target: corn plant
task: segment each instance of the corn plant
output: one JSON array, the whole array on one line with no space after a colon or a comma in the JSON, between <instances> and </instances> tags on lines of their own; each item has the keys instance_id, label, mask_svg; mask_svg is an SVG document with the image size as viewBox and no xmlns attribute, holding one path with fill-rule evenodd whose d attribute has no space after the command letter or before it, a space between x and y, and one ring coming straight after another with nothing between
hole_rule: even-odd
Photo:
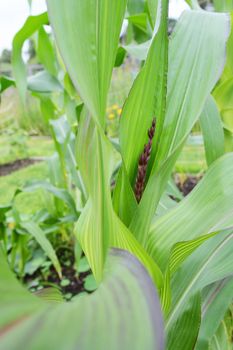
<instances>
[{"instance_id":1,"label":"corn plant","mask_svg":"<svg viewBox=\"0 0 233 350\"><path fill-rule=\"evenodd\" d=\"M120 121L119 144L116 148L105 133L105 117L107 97L118 46L120 32L128 1L56 0L47 0L49 17L55 35L57 46L70 77L84 104L81 112L76 140L76 159L86 194L84 204L76 222L74 233L89 263L99 287L93 295L80 297L71 303L66 304L60 303L60 295L52 291L42 292L39 298L24 290L13 277L5 261L4 253L0 251L1 268L0 273L1 280L7 282L0 285L0 348L5 349L120 349L172 349L186 350L217 349L216 344L225 349L230 346L228 336L224 326L224 317L232 301L233 231L232 227L233 183L232 177L233 157L231 153L224 155L223 132L215 102L210 95L222 72L225 60L226 43L230 32L230 17L223 13L208 13L200 9L196 1L188 1L193 8L181 16L169 40L167 32L168 1L148 0L147 9L153 34L148 43L139 47L143 52L143 65L134 82L123 107ZM200 117L205 143L206 155L209 167L204 177L190 195L183 199L172 200L168 195L167 185L175 163L193 126ZM121 165L115 173L116 152L121 159Z\"/></svg>"},{"instance_id":2,"label":"corn plant","mask_svg":"<svg viewBox=\"0 0 233 350\"><path fill-rule=\"evenodd\" d=\"M7 205L7 217L4 222L11 220L12 229L9 233L9 225L5 225L2 234L5 248L9 253L9 259L12 267L22 276L24 273L24 269L28 254L22 248L31 237L35 239L51 260L59 275L61 270L56 254L47 237L47 233L54 234L63 232L63 236L70 240L73 224L77 219L78 215L77 204L74 200L76 196L76 188L81 188L83 197L85 194L79 173L77 169L77 164L74 153L75 143L75 132L77 124L76 116L80 101L67 74L59 62L54 43L44 29L44 25L48 24L48 17L45 13L37 16L31 16L27 19L22 27L16 34L13 41L13 69L15 80L7 77L1 77L1 92L11 86L17 86L22 103L23 109L27 109L27 95L30 94L40 100L41 111L54 142L55 153L48 159L49 179L45 181L31 181L17 191L12 202ZM14 203L16 198L21 191L31 192L42 188L47 194L48 205L34 215L27 215L17 212ZM27 77L27 69L22 57L22 48L25 41L34 34L37 58L43 65L44 69L32 76Z\"/></svg>"}]
</instances>

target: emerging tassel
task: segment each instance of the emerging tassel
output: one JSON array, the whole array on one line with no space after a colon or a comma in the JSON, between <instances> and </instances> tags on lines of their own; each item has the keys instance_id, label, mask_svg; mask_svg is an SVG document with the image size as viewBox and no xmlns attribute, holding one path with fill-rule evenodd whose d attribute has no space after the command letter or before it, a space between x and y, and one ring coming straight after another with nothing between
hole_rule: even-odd
<instances>
[{"instance_id":1,"label":"emerging tassel","mask_svg":"<svg viewBox=\"0 0 233 350\"><path fill-rule=\"evenodd\" d=\"M139 203L142 197L142 195L144 191L146 177L146 173L148 164L150 158L152 147L152 143L155 132L156 126L156 119L154 118L152 122L151 128L148 131L148 138L149 138L148 142L144 147L144 149L139 159L138 166L138 170L135 184L135 188L134 190L137 201Z\"/></svg>"}]
</instances>

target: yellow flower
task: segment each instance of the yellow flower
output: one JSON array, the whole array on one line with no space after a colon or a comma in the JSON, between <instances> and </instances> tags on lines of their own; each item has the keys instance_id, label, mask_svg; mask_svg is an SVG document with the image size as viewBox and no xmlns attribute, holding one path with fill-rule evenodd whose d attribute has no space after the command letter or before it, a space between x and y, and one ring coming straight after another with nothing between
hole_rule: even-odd
<instances>
[{"instance_id":1,"label":"yellow flower","mask_svg":"<svg viewBox=\"0 0 233 350\"><path fill-rule=\"evenodd\" d=\"M8 222L8 228L12 230L15 228L15 223L14 222L10 222L9 224Z\"/></svg>"},{"instance_id":2,"label":"yellow flower","mask_svg":"<svg viewBox=\"0 0 233 350\"><path fill-rule=\"evenodd\" d=\"M120 109L119 107L117 110L118 115L120 115L122 111L121 107Z\"/></svg>"},{"instance_id":3,"label":"yellow flower","mask_svg":"<svg viewBox=\"0 0 233 350\"><path fill-rule=\"evenodd\" d=\"M112 106L112 110L113 109L117 110L119 107L117 104L115 104Z\"/></svg>"},{"instance_id":4,"label":"yellow flower","mask_svg":"<svg viewBox=\"0 0 233 350\"><path fill-rule=\"evenodd\" d=\"M108 116L108 119L113 120L115 117L116 116L112 113L111 112Z\"/></svg>"}]
</instances>

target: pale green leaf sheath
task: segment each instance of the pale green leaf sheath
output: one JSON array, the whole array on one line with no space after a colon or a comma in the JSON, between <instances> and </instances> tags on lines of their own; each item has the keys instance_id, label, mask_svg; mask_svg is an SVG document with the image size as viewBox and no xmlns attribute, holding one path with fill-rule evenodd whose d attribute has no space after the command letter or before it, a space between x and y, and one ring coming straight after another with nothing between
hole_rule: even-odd
<instances>
[{"instance_id":1,"label":"pale green leaf sheath","mask_svg":"<svg viewBox=\"0 0 233 350\"><path fill-rule=\"evenodd\" d=\"M16 85L19 91L20 97L23 103L25 103L26 93L27 88L26 73L26 68L22 56L22 50L24 42L29 38L43 25L48 23L48 17L46 12L42 14L37 16L29 16L24 25L20 30L15 36L13 42L12 62L13 72L16 81Z\"/></svg>"},{"instance_id":2,"label":"pale green leaf sheath","mask_svg":"<svg viewBox=\"0 0 233 350\"><path fill-rule=\"evenodd\" d=\"M52 26L54 30L57 43L63 59L71 78L76 88L79 92L85 104L95 119L100 125L104 126L105 118L106 101L113 68L116 56L120 32L123 19L126 8L126 0L98 0L87 0L83 1L71 0L47 0L49 16Z\"/></svg>"},{"instance_id":3,"label":"pale green leaf sheath","mask_svg":"<svg viewBox=\"0 0 233 350\"><path fill-rule=\"evenodd\" d=\"M164 338L163 323L159 300L154 286L144 267L128 252L116 249L112 250L107 260L104 280L96 292L75 299L69 303L50 303L51 298L57 300L57 293L47 295L48 300L36 297L23 288L13 275L7 264L0 247L0 311L0 349L9 350L64 350L71 349L90 350L117 349L127 350L131 349L140 350L144 349L151 350L164 350Z\"/></svg>"},{"instance_id":4,"label":"pale green leaf sheath","mask_svg":"<svg viewBox=\"0 0 233 350\"><path fill-rule=\"evenodd\" d=\"M113 159L113 150L112 146L101 130L96 127L93 121L84 109L80 124L80 130L77 142L77 157L79 166L89 198L86 205L77 223L75 230L76 234L87 257L96 279L99 283L102 278L102 272L107 252L110 246L116 247L128 250L137 256L140 261L144 263L150 273L158 288L161 288L162 278L161 273L154 261L150 258L131 233L118 218L113 209L109 184L114 164Z\"/></svg>"}]
</instances>

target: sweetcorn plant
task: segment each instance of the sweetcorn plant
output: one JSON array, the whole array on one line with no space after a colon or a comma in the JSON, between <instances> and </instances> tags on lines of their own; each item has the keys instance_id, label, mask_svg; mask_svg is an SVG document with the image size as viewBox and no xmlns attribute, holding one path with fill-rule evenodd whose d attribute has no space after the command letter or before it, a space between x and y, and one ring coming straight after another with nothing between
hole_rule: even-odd
<instances>
[{"instance_id":1,"label":"sweetcorn plant","mask_svg":"<svg viewBox=\"0 0 233 350\"><path fill-rule=\"evenodd\" d=\"M232 299L233 233L232 229L233 183L232 176L233 154L224 155L224 140L223 131L215 101L210 95L221 74L225 59L226 42L230 31L230 20L227 14L208 13L201 10L195 1L190 2L194 10L185 12L180 18L170 39L167 34L168 1L147 1L147 8L150 25L153 30L152 38L145 44L137 48L144 63L133 84L122 110L120 121L119 144L117 148L105 134L106 101L117 51L120 32L127 6L127 0L98 1L86 0L47 0L49 16L59 50L70 77L84 104L81 112L76 140L76 157L85 190L85 203L76 223L74 233L88 260L99 287L93 295L81 297L71 303L53 304L60 301L59 295L44 291L39 298L26 292L13 277L0 250L1 269L0 302L1 307L0 328L0 348L5 349L171 349L183 350L215 348L218 342L221 348L228 348L228 337L222 322ZM209 168L203 179L188 197L174 201L169 196L168 183L175 163L194 124L200 117ZM122 159L112 191L111 185L117 151Z\"/></svg>"}]
</instances>

